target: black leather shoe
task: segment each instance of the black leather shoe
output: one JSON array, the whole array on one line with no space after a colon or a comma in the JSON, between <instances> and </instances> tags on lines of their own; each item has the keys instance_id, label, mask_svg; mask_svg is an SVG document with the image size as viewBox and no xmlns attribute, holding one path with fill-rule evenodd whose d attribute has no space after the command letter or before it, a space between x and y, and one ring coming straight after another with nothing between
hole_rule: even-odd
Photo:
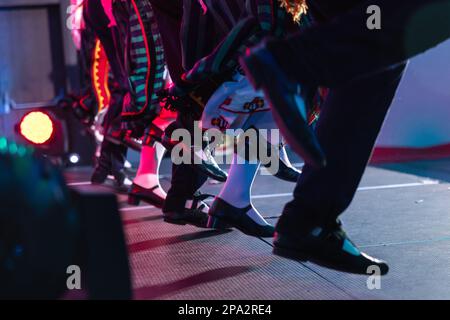
<instances>
[{"instance_id":1,"label":"black leather shoe","mask_svg":"<svg viewBox=\"0 0 450 320\"><path fill-rule=\"evenodd\" d=\"M135 206L139 205L140 201L148 202L146 203L153 205L158 208L162 208L164 203L165 199L160 196L153 191L160 187L157 185L149 189L145 188L133 183L130 189L128 196L128 203Z\"/></svg>"},{"instance_id":2,"label":"black leather shoe","mask_svg":"<svg viewBox=\"0 0 450 320\"><path fill-rule=\"evenodd\" d=\"M94 184L103 184L106 180L109 173L109 170L106 169L99 166L97 166L94 171L91 177L91 183Z\"/></svg>"},{"instance_id":3,"label":"black leather shoe","mask_svg":"<svg viewBox=\"0 0 450 320\"><path fill-rule=\"evenodd\" d=\"M220 221L216 221L210 218L207 213L208 209L207 205L202 201L211 196L212 195L196 193L192 202L191 208L186 208L182 211L173 211L163 212L164 217L164 221L173 224L180 225L184 225L188 224L196 226L201 228L218 229L225 230L230 228L230 226Z\"/></svg>"},{"instance_id":4,"label":"black leather shoe","mask_svg":"<svg viewBox=\"0 0 450 320\"><path fill-rule=\"evenodd\" d=\"M216 197L210 208L209 212L209 216L215 218L215 221L210 221L210 226L212 226L211 223L216 223L221 222L229 225L236 228L245 234L257 237L267 237L269 238L274 236L275 229L272 225L268 224L263 226L257 223L247 215L247 212L253 207L250 205L244 208L238 208L231 205L225 201L217 197Z\"/></svg>"},{"instance_id":5,"label":"black leather shoe","mask_svg":"<svg viewBox=\"0 0 450 320\"><path fill-rule=\"evenodd\" d=\"M127 178L126 173L125 175L124 169L120 169L122 170L112 170L112 175L114 178L116 188L117 187L122 187L125 185L125 181Z\"/></svg>"},{"instance_id":6,"label":"black leather shoe","mask_svg":"<svg viewBox=\"0 0 450 320\"><path fill-rule=\"evenodd\" d=\"M279 256L299 261L309 261L328 268L350 273L361 274L373 274L368 268L374 266L379 268L380 275L384 275L388 273L389 268L386 262L369 256L358 249L347 236L340 226L339 222L332 228L327 230L319 227L315 228L308 234L302 237L295 233L288 233L276 232L275 236L273 253Z\"/></svg>"},{"instance_id":7,"label":"black leather shoe","mask_svg":"<svg viewBox=\"0 0 450 320\"><path fill-rule=\"evenodd\" d=\"M280 157L279 155L281 151L277 147L273 145L260 135L259 135L258 139L264 139L265 143L266 143L267 147L268 156L271 157L274 153L277 163L278 161L278 166L272 166L272 162L265 163L261 162L264 167L266 167L268 172L274 176L282 180L296 183L301 173L302 172L295 168L290 164L285 163ZM248 141L245 142L247 150L251 150ZM248 161L252 160L250 156L246 155L246 160ZM258 150L257 155L259 161L262 161L259 157L260 153ZM282 145L280 148L284 148Z\"/></svg>"},{"instance_id":8,"label":"black leather shoe","mask_svg":"<svg viewBox=\"0 0 450 320\"><path fill-rule=\"evenodd\" d=\"M194 169L206 175L212 179L216 180L220 182L225 182L228 176L226 172L221 169L207 148L204 150L198 150L196 153L196 147L192 146L188 146L182 142L174 141L165 133L161 129L155 130L150 134L151 138L160 143L170 152L176 145L181 144L182 152L189 152L191 157L191 163Z\"/></svg>"},{"instance_id":9,"label":"black leather shoe","mask_svg":"<svg viewBox=\"0 0 450 320\"><path fill-rule=\"evenodd\" d=\"M124 147L115 145L105 140L102 143L100 156L98 157L96 166L93 173L91 177L91 184L103 184L106 182L108 175L112 175L114 178L114 187L118 189L118 191L123 192L126 187L125 184L127 177L124 171L124 166L126 150Z\"/></svg>"},{"instance_id":10,"label":"black leather shoe","mask_svg":"<svg viewBox=\"0 0 450 320\"><path fill-rule=\"evenodd\" d=\"M224 182L227 180L228 174L220 168L211 153L208 149L201 150L195 146L191 146L191 161L193 165L194 169L195 169L206 175L212 179L216 180L220 182Z\"/></svg>"},{"instance_id":11,"label":"black leather shoe","mask_svg":"<svg viewBox=\"0 0 450 320\"><path fill-rule=\"evenodd\" d=\"M284 181L296 183L301 175L301 171L293 167L286 164L285 164L281 159L279 163L279 167L278 171L273 175L276 177Z\"/></svg>"},{"instance_id":12,"label":"black leather shoe","mask_svg":"<svg viewBox=\"0 0 450 320\"><path fill-rule=\"evenodd\" d=\"M271 163L264 165L268 170L268 171L276 177L284 181L296 183L301 174L301 171L292 166L288 165L283 161L279 159L278 169L277 171L273 173L270 171L271 167Z\"/></svg>"},{"instance_id":13,"label":"black leather shoe","mask_svg":"<svg viewBox=\"0 0 450 320\"><path fill-rule=\"evenodd\" d=\"M91 183L94 185L101 185L106 187L111 188L116 192L123 194L127 194L130 187L130 181L127 177L123 170L114 172L114 173L110 171L106 171L102 168L96 167L91 177Z\"/></svg>"},{"instance_id":14,"label":"black leather shoe","mask_svg":"<svg viewBox=\"0 0 450 320\"><path fill-rule=\"evenodd\" d=\"M103 148L102 148L100 156L97 158L97 162L95 166L93 174L91 176L91 183L94 184L101 184L105 183L106 179L107 179L108 175L111 175L111 170L112 164L110 152L108 152Z\"/></svg>"},{"instance_id":15,"label":"black leather shoe","mask_svg":"<svg viewBox=\"0 0 450 320\"><path fill-rule=\"evenodd\" d=\"M308 89L290 81L277 63L274 57L269 51L264 43L250 50L241 58L240 63L250 81L256 89L263 89L265 97L270 103L272 113L277 124L283 136L291 147L309 164L319 167L326 166L326 161L325 156L312 129L309 127L307 119L308 107L311 101L312 93L313 89Z\"/></svg>"},{"instance_id":16,"label":"black leather shoe","mask_svg":"<svg viewBox=\"0 0 450 320\"><path fill-rule=\"evenodd\" d=\"M165 222L178 225L184 225L188 224L196 226L202 228L208 228L207 224L208 222L208 215L200 210L196 209L186 209L182 212L175 211L167 212L163 213Z\"/></svg>"}]
</instances>

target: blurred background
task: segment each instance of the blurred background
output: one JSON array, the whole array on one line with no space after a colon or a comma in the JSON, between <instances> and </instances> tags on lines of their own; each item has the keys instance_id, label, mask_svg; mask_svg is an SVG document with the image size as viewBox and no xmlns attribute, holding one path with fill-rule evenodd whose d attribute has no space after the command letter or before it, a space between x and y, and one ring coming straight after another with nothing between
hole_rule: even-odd
<instances>
[{"instance_id":1,"label":"blurred background","mask_svg":"<svg viewBox=\"0 0 450 320\"><path fill-rule=\"evenodd\" d=\"M67 118L58 113L57 102L69 93L78 91L80 84L80 71L77 54L69 27L74 23L70 16L74 9L69 0L0 0L0 132L7 137L16 139L17 131L14 127L28 111L42 108L50 110L54 118ZM412 61L378 141L374 158L375 162L441 157L450 155L450 133L448 121L450 115L450 41ZM85 152L79 146L80 142L73 128L79 124L69 119L63 119L59 129L64 132L64 139L56 143L51 152L69 155L75 153L79 155L78 164L87 164L92 150Z\"/></svg>"}]
</instances>

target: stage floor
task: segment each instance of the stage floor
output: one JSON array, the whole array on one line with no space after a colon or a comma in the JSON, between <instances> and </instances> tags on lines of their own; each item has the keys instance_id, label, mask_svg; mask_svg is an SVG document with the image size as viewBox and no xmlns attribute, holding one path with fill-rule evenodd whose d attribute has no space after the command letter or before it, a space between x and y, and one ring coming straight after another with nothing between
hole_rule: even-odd
<instances>
[{"instance_id":1,"label":"stage floor","mask_svg":"<svg viewBox=\"0 0 450 320\"><path fill-rule=\"evenodd\" d=\"M350 299L450 299L450 159L435 161L426 161L369 167L365 174L359 190L352 205L342 217L345 228L352 240L368 253L388 261L391 268L390 273L381 279L381 289L368 290L367 284L368 276L356 276L328 270L309 263L299 263L271 255L271 243L247 236L236 230L225 232L210 231L189 226L176 226L162 222L161 211L145 204L138 207L129 207L125 195L118 195L124 227L127 239L133 278L134 294L136 299ZM283 206L290 198L294 185L260 173L254 183L253 194L254 204L272 223L276 223ZM68 182L75 188L94 188L88 184L90 169L79 169L66 172ZM202 191L215 194L221 186L208 183ZM169 163L165 162L162 172L168 174Z\"/></svg>"}]
</instances>

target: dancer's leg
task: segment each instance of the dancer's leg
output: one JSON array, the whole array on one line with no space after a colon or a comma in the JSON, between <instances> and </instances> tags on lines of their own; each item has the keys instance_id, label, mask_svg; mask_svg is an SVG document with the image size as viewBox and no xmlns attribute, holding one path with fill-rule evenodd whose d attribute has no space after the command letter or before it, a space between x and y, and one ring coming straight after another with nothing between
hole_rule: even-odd
<instances>
[{"instance_id":1,"label":"dancer's leg","mask_svg":"<svg viewBox=\"0 0 450 320\"><path fill-rule=\"evenodd\" d=\"M141 152L139 167L136 176L133 181L133 183L143 188L148 189L155 188L153 187L158 186L158 188L154 189L152 191L165 200L166 194L160 185L159 178L159 167L161 163L165 150L165 148L160 143L155 143L155 146L143 146Z\"/></svg>"},{"instance_id":2,"label":"dancer's leg","mask_svg":"<svg viewBox=\"0 0 450 320\"><path fill-rule=\"evenodd\" d=\"M118 31L114 28L108 28L109 20L104 11L103 7L99 1L88 0L84 2L83 12L86 25L93 30L93 31L100 40L108 58L116 85L112 91L110 105L107 111L103 124L104 132L105 136L110 135L114 136L119 135L121 118L120 115L124 96L128 90L128 82L123 65L123 56L124 52ZM105 139L101 147L101 154L99 158L99 162L91 179L95 183L103 183L107 174L111 174L115 176L116 181L119 186L125 182L124 165L126 154L126 150L123 146L114 144Z\"/></svg>"},{"instance_id":3,"label":"dancer's leg","mask_svg":"<svg viewBox=\"0 0 450 320\"><path fill-rule=\"evenodd\" d=\"M285 72L304 83L314 82L320 85L331 87L337 86L364 75L376 73L393 65L400 63L437 45L450 37L450 0L444 0L324 0L310 0L310 7L319 18L325 22L280 41L274 41L270 47ZM370 5L377 5L381 10L381 30L372 30L367 27L367 21L369 17L367 10Z\"/></svg>"},{"instance_id":4,"label":"dancer's leg","mask_svg":"<svg viewBox=\"0 0 450 320\"><path fill-rule=\"evenodd\" d=\"M251 199L251 191L254 180L258 172L261 163L252 163L244 159L239 159L239 163L238 161L239 155L234 154L227 181L224 185L219 194L218 197L233 206L241 209L251 205L251 209L247 211L247 215L258 224L264 226L268 224L253 205Z\"/></svg>"}]
</instances>

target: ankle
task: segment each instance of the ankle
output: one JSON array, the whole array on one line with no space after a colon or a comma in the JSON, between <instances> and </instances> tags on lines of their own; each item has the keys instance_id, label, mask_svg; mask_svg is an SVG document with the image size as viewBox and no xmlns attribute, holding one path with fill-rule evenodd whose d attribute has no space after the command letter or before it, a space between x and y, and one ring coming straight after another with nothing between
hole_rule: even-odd
<instances>
[{"instance_id":1,"label":"ankle","mask_svg":"<svg viewBox=\"0 0 450 320\"><path fill-rule=\"evenodd\" d=\"M251 202L250 197L236 194L231 194L233 195L226 193L222 194L222 193L217 196L217 197L231 205L237 208L243 208L248 206Z\"/></svg>"},{"instance_id":2,"label":"ankle","mask_svg":"<svg viewBox=\"0 0 450 320\"><path fill-rule=\"evenodd\" d=\"M149 173L147 174L139 174L134 178L133 183L140 186L140 187L147 188L151 188L157 185L159 186L159 179L158 175Z\"/></svg>"}]
</instances>

